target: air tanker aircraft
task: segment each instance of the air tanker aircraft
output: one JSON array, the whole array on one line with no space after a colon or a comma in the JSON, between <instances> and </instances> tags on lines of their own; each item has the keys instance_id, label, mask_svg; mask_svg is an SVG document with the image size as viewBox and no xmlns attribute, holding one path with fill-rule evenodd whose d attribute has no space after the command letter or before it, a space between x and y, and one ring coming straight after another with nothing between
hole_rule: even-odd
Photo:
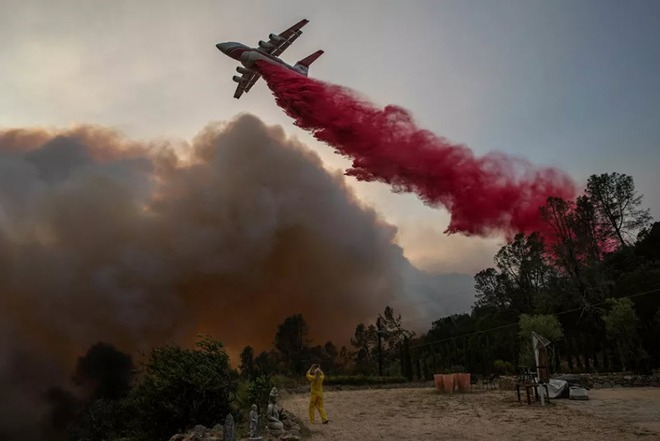
<instances>
[{"instance_id":1,"label":"air tanker aircraft","mask_svg":"<svg viewBox=\"0 0 660 441\"><path fill-rule=\"evenodd\" d=\"M217 43L216 47L226 55L241 62L244 67L239 66L236 70L243 75L232 77L238 85L233 98L240 98L243 92L247 93L261 76L255 69L255 62L264 61L284 67L307 77L309 65L324 53L320 50L299 61L292 67L278 58L302 33L301 28L310 21L304 19L278 35L270 33L268 42L259 40L258 48L251 48L236 42Z\"/></svg>"}]
</instances>

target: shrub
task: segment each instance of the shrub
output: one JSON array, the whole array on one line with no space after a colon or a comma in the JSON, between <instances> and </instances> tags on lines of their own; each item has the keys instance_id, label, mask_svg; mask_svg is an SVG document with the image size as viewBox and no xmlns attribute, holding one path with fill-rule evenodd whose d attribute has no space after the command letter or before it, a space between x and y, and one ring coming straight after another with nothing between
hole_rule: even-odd
<instances>
[{"instance_id":1,"label":"shrub","mask_svg":"<svg viewBox=\"0 0 660 441\"><path fill-rule=\"evenodd\" d=\"M336 376L326 376L323 384L332 385L340 385L363 386L372 385L395 384L403 383L407 382L406 378L400 376L390 377L386 377L358 375L353 376L347 375L340 375Z\"/></svg>"},{"instance_id":2,"label":"shrub","mask_svg":"<svg viewBox=\"0 0 660 441\"><path fill-rule=\"evenodd\" d=\"M265 375L261 375L248 383L247 388L248 409L252 404L256 404L261 415L265 415L266 408L268 403L269 395L271 390L274 385Z\"/></svg>"},{"instance_id":3,"label":"shrub","mask_svg":"<svg viewBox=\"0 0 660 441\"><path fill-rule=\"evenodd\" d=\"M81 410L74 423L69 428L68 433L70 441L103 441L111 439L115 439L125 434L127 427L127 421L130 416L127 411L125 402L120 400L114 400L98 399L86 404Z\"/></svg>"},{"instance_id":4,"label":"shrub","mask_svg":"<svg viewBox=\"0 0 660 441\"><path fill-rule=\"evenodd\" d=\"M152 441L167 440L175 433L181 432L198 424L210 427L219 422L231 411L230 403L234 400L237 384L238 374L229 367L229 359L223 348L222 343L209 337L204 337L196 343L197 349L186 349L172 345L166 345L152 350L148 359L144 365L143 376L139 384L130 392L129 403L133 415L132 428L135 438Z\"/></svg>"},{"instance_id":5,"label":"shrub","mask_svg":"<svg viewBox=\"0 0 660 441\"><path fill-rule=\"evenodd\" d=\"M500 375L511 375L515 373L515 369L514 365L510 362L501 360L496 360L494 363L493 367L495 372L496 373Z\"/></svg>"}]
</instances>

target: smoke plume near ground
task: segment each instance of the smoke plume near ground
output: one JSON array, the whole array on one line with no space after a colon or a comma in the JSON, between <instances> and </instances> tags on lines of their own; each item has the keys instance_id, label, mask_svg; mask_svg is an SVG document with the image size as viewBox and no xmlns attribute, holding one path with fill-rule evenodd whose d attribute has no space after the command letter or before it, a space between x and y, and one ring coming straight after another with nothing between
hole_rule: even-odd
<instances>
[{"instance_id":1,"label":"smoke plume near ground","mask_svg":"<svg viewBox=\"0 0 660 441\"><path fill-rule=\"evenodd\" d=\"M302 313L310 325L310 335L318 345L328 340L345 343L357 324L375 316L401 289L402 250L394 244L395 228L381 222L374 211L361 205L345 184L343 176L326 173L318 157L285 135L280 128L267 127L254 116L245 115L231 122L210 124L190 144L165 141L142 143L128 140L112 130L88 126L66 130L15 129L0 132L0 386L5 399L0 402L0 434L15 433L17 420L31 420L45 405L42 394L49 385L69 384L75 362L92 344L103 340L132 355L161 343L191 343L197 333L211 333L237 353L248 343L258 350L271 348L277 325L292 314ZM185 160L177 156L176 151L191 152Z\"/></svg>"},{"instance_id":2,"label":"smoke plume near ground","mask_svg":"<svg viewBox=\"0 0 660 441\"><path fill-rule=\"evenodd\" d=\"M312 133L317 139L330 145L339 153L353 160L352 167L345 173L364 181L376 181L389 184L397 191L415 192L425 203L433 206L442 205L450 211L451 219L446 232L470 235L487 235L500 232L510 237L519 232L545 231L538 211L550 195L572 200L576 193L575 185L569 176L557 169L536 167L524 160L496 152L477 158L467 146L452 143L416 126L410 114L402 108L390 105L380 110L372 104L356 97L350 90L309 78L271 64L261 62L259 68L275 97L277 104L294 120L296 125Z\"/></svg>"}]
</instances>

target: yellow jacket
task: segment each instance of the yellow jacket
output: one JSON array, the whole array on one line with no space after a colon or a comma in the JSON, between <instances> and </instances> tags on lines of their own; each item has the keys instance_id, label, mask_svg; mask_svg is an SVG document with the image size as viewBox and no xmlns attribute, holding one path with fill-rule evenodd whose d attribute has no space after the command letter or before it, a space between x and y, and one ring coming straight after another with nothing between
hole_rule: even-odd
<instances>
[{"instance_id":1,"label":"yellow jacket","mask_svg":"<svg viewBox=\"0 0 660 441\"><path fill-rule=\"evenodd\" d=\"M311 394L322 395L323 391L322 385L324 378L324 374L321 372L319 376L317 377L311 373L311 370L307 370L306 378L311 382Z\"/></svg>"}]
</instances>

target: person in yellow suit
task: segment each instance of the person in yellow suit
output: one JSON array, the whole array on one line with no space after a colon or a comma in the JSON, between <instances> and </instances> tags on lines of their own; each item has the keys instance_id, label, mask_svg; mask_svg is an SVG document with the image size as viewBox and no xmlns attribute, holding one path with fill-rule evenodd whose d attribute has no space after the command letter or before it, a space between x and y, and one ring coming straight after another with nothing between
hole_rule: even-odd
<instances>
[{"instance_id":1,"label":"person in yellow suit","mask_svg":"<svg viewBox=\"0 0 660 441\"><path fill-rule=\"evenodd\" d=\"M323 389L322 384L324 379L324 375L318 364L313 364L307 372L306 377L311 383L309 410L310 423L315 424L315 410L318 409L323 424L328 424L328 417L323 406Z\"/></svg>"}]
</instances>

